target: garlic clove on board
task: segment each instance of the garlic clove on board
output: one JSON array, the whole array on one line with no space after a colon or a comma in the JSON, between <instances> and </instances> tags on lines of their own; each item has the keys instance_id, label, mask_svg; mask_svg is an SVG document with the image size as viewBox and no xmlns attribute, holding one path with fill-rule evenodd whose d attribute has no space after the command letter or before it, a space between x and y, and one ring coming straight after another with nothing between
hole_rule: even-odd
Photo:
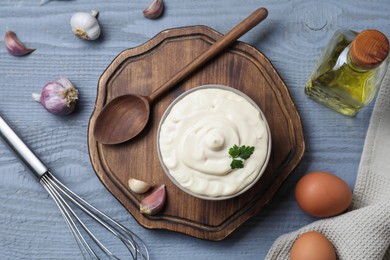
<instances>
[{"instance_id":1,"label":"garlic clove on board","mask_svg":"<svg viewBox=\"0 0 390 260\"><path fill-rule=\"evenodd\" d=\"M130 190L138 194L140 194L144 193L150 189L151 185L143 181L137 179L131 178L130 178L128 182L128 187L129 185Z\"/></svg>"},{"instance_id":2,"label":"garlic clove on board","mask_svg":"<svg viewBox=\"0 0 390 260\"><path fill-rule=\"evenodd\" d=\"M4 39L6 50L11 54L15 56L24 56L36 50L34 49L28 48L17 38L16 34L12 31L7 30L5 36L5 41Z\"/></svg>"},{"instance_id":3,"label":"garlic clove on board","mask_svg":"<svg viewBox=\"0 0 390 260\"><path fill-rule=\"evenodd\" d=\"M47 83L43 88L41 94L33 93L32 96L35 101L40 102L45 109L49 112L58 115L67 115L74 111L78 98L78 91L68 79L62 77L52 82Z\"/></svg>"},{"instance_id":4,"label":"garlic clove on board","mask_svg":"<svg viewBox=\"0 0 390 260\"><path fill-rule=\"evenodd\" d=\"M82 12L78 12L72 15L70 23L72 28L73 33L80 38L86 40L96 40L100 35L101 31L100 26L97 20L97 17L99 13L96 11L91 11L91 13Z\"/></svg>"},{"instance_id":5,"label":"garlic clove on board","mask_svg":"<svg viewBox=\"0 0 390 260\"><path fill-rule=\"evenodd\" d=\"M161 211L165 204L166 200L166 189L164 184L162 184L154 191L149 195L142 200L140 204L140 211L141 213L151 215L156 214Z\"/></svg>"},{"instance_id":6,"label":"garlic clove on board","mask_svg":"<svg viewBox=\"0 0 390 260\"><path fill-rule=\"evenodd\" d=\"M153 1L149 6L148 8L147 8L143 11L144 17L151 19L156 19L160 17L163 13L164 9L164 4L163 0L153 0Z\"/></svg>"}]
</instances>

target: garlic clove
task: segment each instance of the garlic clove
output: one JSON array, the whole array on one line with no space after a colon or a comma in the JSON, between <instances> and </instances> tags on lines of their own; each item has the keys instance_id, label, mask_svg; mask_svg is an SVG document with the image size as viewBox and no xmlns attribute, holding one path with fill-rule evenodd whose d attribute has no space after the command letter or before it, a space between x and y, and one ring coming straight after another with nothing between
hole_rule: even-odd
<instances>
[{"instance_id":1,"label":"garlic clove","mask_svg":"<svg viewBox=\"0 0 390 260\"><path fill-rule=\"evenodd\" d=\"M144 17L151 19L156 19L160 17L163 13L164 9L164 4L163 0L154 0L149 6L148 8L147 8L143 11Z\"/></svg>"},{"instance_id":2,"label":"garlic clove","mask_svg":"<svg viewBox=\"0 0 390 260\"><path fill-rule=\"evenodd\" d=\"M140 194L144 193L150 189L151 185L143 181L137 179L131 178L130 178L128 182L128 187L129 185L130 190L136 193Z\"/></svg>"},{"instance_id":3,"label":"garlic clove","mask_svg":"<svg viewBox=\"0 0 390 260\"><path fill-rule=\"evenodd\" d=\"M32 94L32 98L36 101L42 104L43 107L49 112L58 115L67 115L74 111L76 105L78 100L78 91L68 79L64 78L60 78L52 82L47 83L42 89L41 94L35 93Z\"/></svg>"},{"instance_id":4,"label":"garlic clove","mask_svg":"<svg viewBox=\"0 0 390 260\"><path fill-rule=\"evenodd\" d=\"M70 23L72 28L73 33L80 38L86 40L96 40L100 35L101 31L100 26L97 20L98 12L93 10L91 13L81 12L76 13L72 15Z\"/></svg>"},{"instance_id":5,"label":"garlic clove","mask_svg":"<svg viewBox=\"0 0 390 260\"><path fill-rule=\"evenodd\" d=\"M36 50L34 49L28 48L17 38L16 34L12 31L6 31L5 38L5 46L9 53L15 56L24 56Z\"/></svg>"},{"instance_id":6,"label":"garlic clove","mask_svg":"<svg viewBox=\"0 0 390 260\"><path fill-rule=\"evenodd\" d=\"M156 214L161 211L166 201L166 188L164 184L162 184L154 191L149 195L142 200L140 204L140 211L141 213L151 215Z\"/></svg>"}]
</instances>

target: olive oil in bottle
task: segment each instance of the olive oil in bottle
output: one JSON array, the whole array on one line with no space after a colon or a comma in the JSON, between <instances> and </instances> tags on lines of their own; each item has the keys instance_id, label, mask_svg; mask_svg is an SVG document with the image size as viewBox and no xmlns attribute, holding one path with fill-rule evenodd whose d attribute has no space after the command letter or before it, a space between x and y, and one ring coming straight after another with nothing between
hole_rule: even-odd
<instances>
[{"instance_id":1,"label":"olive oil in bottle","mask_svg":"<svg viewBox=\"0 0 390 260\"><path fill-rule=\"evenodd\" d=\"M374 30L366 30L359 33L349 30L338 30L333 36L331 40L321 55L319 60L314 68L313 72L305 87L305 93L309 96L323 104L347 116L354 116L363 107L373 100L386 72L389 62L388 54L389 52L389 42L385 35L378 31Z\"/></svg>"}]
</instances>

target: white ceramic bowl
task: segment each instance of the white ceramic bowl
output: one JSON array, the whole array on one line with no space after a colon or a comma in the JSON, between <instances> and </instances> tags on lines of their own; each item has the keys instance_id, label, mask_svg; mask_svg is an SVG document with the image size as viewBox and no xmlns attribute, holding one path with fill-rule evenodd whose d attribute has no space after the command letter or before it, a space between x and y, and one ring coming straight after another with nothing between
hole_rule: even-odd
<instances>
[{"instance_id":1,"label":"white ceramic bowl","mask_svg":"<svg viewBox=\"0 0 390 260\"><path fill-rule=\"evenodd\" d=\"M270 157L271 149L271 134L265 116L255 102L246 95L237 89L221 85L205 85L188 90L173 101L162 116L157 133L157 149L160 162L164 171L172 182L179 188L188 194L201 199L210 200L226 200L237 196L248 190L259 180L266 168ZM208 136L200 140L188 141L194 139L196 134L192 133L193 129L183 129L175 125L176 118L185 118L182 120L201 118L200 121L190 121L183 125L194 125L203 120L204 114L199 115L199 113L205 113L211 120L201 124L208 129L203 131L214 131L212 124L216 124L219 132L215 135L223 137L213 140L213 145L227 136L230 138L230 145L222 148L226 156L219 154L218 161L210 159L212 167L203 166L210 161L196 164L199 157L197 153L197 148L205 146L202 140L207 140ZM258 122L253 129L242 131L238 128L242 125L234 126L229 125L236 120L230 120L231 114L224 111L213 116L213 112L202 112L203 106L209 99L216 104L225 97L214 95L213 89L227 95L233 95L238 100L244 98L247 102L243 101L248 109L242 109L241 105L232 113L239 115L243 110L255 112L256 118L252 121ZM237 139L241 141L248 139L261 140L255 150L252 156L247 160L248 164L243 167L251 170L250 175L244 178L244 174L237 174L237 170L232 171L227 160L230 162L228 151L232 143L231 138L236 138L235 133L231 134L232 129L237 129L241 135ZM191 155L195 160L195 165L182 169L175 167L184 161L186 163ZM197 103L193 106L186 103L194 99L194 93L198 91L202 91L201 95L207 98L196 99ZM230 99L220 103L229 108ZM206 153L213 155L213 148L207 147ZM183 107L190 110L183 114L179 114ZM216 170L210 177L208 170ZM209 193L204 191L205 187L213 192ZM237 121L244 120L245 116L239 117ZM182 156L187 153L191 153L190 156ZM208 108L215 105L207 104ZM226 114L230 115L220 120ZM240 145L250 145L245 142ZM224 121L228 124L225 128ZM177 143L170 147L175 141ZM230 188L235 185L239 187ZM215 165L222 165L221 167Z\"/></svg>"}]
</instances>

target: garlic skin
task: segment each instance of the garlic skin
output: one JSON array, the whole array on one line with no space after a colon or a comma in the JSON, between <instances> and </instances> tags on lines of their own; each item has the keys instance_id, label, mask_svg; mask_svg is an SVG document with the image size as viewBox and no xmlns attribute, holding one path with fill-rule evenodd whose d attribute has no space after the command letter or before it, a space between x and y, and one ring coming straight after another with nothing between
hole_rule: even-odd
<instances>
[{"instance_id":1,"label":"garlic skin","mask_svg":"<svg viewBox=\"0 0 390 260\"><path fill-rule=\"evenodd\" d=\"M73 33L80 38L84 40L96 40L100 35L101 31L100 26L97 20L97 17L99 13L96 11L91 11L91 13L81 12L76 13L72 15L70 23L72 28Z\"/></svg>"},{"instance_id":2,"label":"garlic skin","mask_svg":"<svg viewBox=\"0 0 390 260\"><path fill-rule=\"evenodd\" d=\"M47 83L43 88L41 94L33 93L32 96L35 101L40 102L45 109L49 112L58 115L67 115L74 111L78 98L78 91L68 79L62 77L52 82Z\"/></svg>"},{"instance_id":3,"label":"garlic skin","mask_svg":"<svg viewBox=\"0 0 390 260\"><path fill-rule=\"evenodd\" d=\"M163 183L155 190L149 195L142 200L140 204L140 212L144 214L151 215L152 215L156 214L162 210L165 204L166 200L166 187Z\"/></svg>"},{"instance_id":4,"label":"garlic skin","mask_svg":"<svg viewBox=\"0 0 390 260\"><path fill-rule=\"evenodd\" d=\"M151 185L143 181L137 179L131 178L130 178L128 182L128 187L129 185L130 190L138 194L142 194L149 190L151 186Z\"/></svg>"},{"instance_id":5,"label":"garlic skin","mask_svg":"<svg viewBox=\"0 0 390 260\"><path fill-rule=\"evenodd\" d=\"M160 17L163 13L164 9L164 4L163 0L154 0L150 5L150 6L143 11L144 17L151 19L156 19Z\"/></svg>"},{"instance_id":6,"label":"garlic skin","mask_svg":"<svg viewBox=\"0 0 390 260\"><path fill-rule=\"evenodd\" d=\"M5 40L4 40L7 51L11 54L15 56L24 56L36 50L34 49L28 48L18 39L16 35L13 31L8 31L7 29L5 36Z\"/></svg>"}]
</instances>

